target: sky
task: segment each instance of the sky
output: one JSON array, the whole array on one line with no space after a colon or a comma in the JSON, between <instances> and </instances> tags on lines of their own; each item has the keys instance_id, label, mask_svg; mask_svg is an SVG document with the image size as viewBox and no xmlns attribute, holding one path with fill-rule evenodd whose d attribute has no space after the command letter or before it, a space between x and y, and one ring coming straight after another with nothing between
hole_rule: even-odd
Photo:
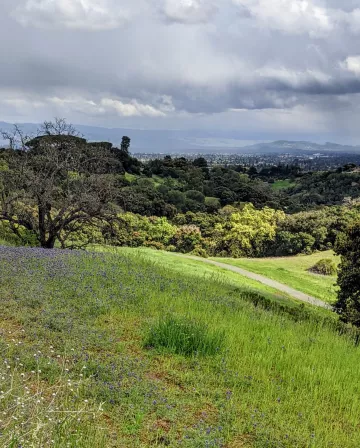
<instances>
[{"instance_id":1,"label":"sky","mask_svg":"<svg viewBox=\"0 0 360 448\"><path fill-rule=\"evenodd\" d=\"M317 142L360 143L360 4L357 0L0 0L0 121L15 122L40 122L53 117L65 117L69 122L90 125L142 129L220 130L248 141L283 139L310 139Z\"/></svg>"}]
</instances>

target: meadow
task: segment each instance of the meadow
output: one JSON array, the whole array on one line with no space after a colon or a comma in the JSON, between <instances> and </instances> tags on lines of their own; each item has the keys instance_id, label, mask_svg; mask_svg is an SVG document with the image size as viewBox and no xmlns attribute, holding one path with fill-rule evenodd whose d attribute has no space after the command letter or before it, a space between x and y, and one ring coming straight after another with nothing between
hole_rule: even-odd
<instances>
[{"instance_id":1,"label":"meadow","mask_svg":"<svg viewBox=\"0 0 360 448\"><path fill-rule=\"evenodd\" d=\"M215 258L213 259L228 264L240 267L278 281L305 293L329 303L335 303L337 291L336 282L336 276L328 276L320 275L309 272L309 269L315 265L319 260L327 258L332 259L337 265L340 259L334 255L333 251L317 252L310 255L300 255L292 257L264 258L253 259L243 258L239 259L221 258Z\"/></svg>"},{"instance_id":2,"label":"meadow","mask_svg":"<svg viewBox=\"0 0 360 448\"><path fill-rule=\"evenodd\" d=\"M360 447L359 415L360 407L358 380L360 372L359 349L348 336L340 336L319 320L295 318L285 312L266 310L251 300L261 297L258 293L215 277L200 281L196 276L169 270L136 252L100 253L0 247L0 319L2 364L0 368L0 447L145 447L154 446L207 447Z\"/></svg>"}]
</instances>

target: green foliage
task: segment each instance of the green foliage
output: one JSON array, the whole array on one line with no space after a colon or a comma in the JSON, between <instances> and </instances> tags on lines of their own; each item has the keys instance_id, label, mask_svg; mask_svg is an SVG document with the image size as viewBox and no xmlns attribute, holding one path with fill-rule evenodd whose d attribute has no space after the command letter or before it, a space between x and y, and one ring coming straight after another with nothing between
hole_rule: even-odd
<instances>
[{"instance_id":1,"label":"green foliage","mask_svg":"<svg viewBox=\"0 0 360 448\"><path fill-rule=\"evenodd\" d=\"M8 170L0 170L0 220L11 223L9 227L16 237L22 239L21 229L26 229L31 235L35 235L38 243L44 248L53 248L60 240L63 247L67 238L86 224L92 224L94 220L99 219L112 213L113 209L111 202L115 194L112 172L116 169L117 161L112 157L110 147L91 144L76 136L72 127L67 125L65 120L58 120L54 123L46 122L43 127L45 133L29 141L23 140L23 150L12 149L5 153Z\"/></svg>"},{"instance_id":2,"label":"green foliage","mask_svg":"<svg viewBox=\"0 0 360 448\"><path fill-rule=\"evenodd\" d=\"M172 240L172 242L176 247L179 252L187 253L193 251L196 247L200 246L202 240L201 231L197 226L193 225L184 225L179 227L176 232Z\"/></svg>"},{"instance_id":3,"label":"green foliage","mask_svg":"<svg viewBox=\"0 0 360 448\"><path fill-rule=\"evenodd\" d=\"M193 356L197 355L204 356L214 355L220 352L224 345L225 335L223 331L210 331L207 325L189 318L179 317L173 315L169 315L164 318L159 320L150 330L145 340L145 346L150 348L161 349L166 349L173 353L188 356Z\"/></svg>"},{"instance_id":4,"label":"green foliage","mask_svg":"<svg viewBox=\"0 0 360 448\"><path fill-rule=\"evenodd\" d=\"M12 226L0 229L0 236L16 244L32 244L50 248L59 244L63 247L85 247L88 243L141 246L197 253L203 256L257 257L308 254L333 248L338 234L360 215L360 206L357 198L360 175L352 164L336 172L312 173L303 174L298 166L281 165L263 168L259 173L255 167L210 165L202 156L192 161L183 157L156 159L143 164L129 154L130 138L124 135L120 149L107 142L90 142L78 137L75 130L62 119L52 123L47 121L42 128L45 133L27 143L27 151L18 151L13 148L0 150L0 187L1 209L0 220L11 221ZM324 204L336 204L335 206L318 208Z\"/></svg>"},{"instance_id":5,"label":"green foliage","mask_svg":"<svg viewBox=\"0 0 360 448\"><path fill-rule=\"evenodd\" d=\"M349 171L343 173L341 169L335 172L331 171L309 173L297 179L296 185L287 192L286 202L290 211L295 212L308 209L315 208L321 205L340 205L346 197L353 198L359 198L360 173Z\"/></svg>"},{"instance_id":6,"label":"green foliage","mask_svg":"<svg viewBox=\"0 0 360 448\"><path fill-rule=\"evenodd\" d=\"M214 197L206 197L205 199L205 203L206 211L209 213L214 213L218 211L221 207L221 204L219 199Z\"/></svg>"},{"instance_id":7,"label":"green foliage","mask_svg":"<svg viewBox=\"0 0 360 448\"><path fill-rule=\"evenodd\" d=\"M283 212L277 211L266 207L261 210L256 210L252 204L246 204L242 209L230 215L229 219L223 224L219 224L215 226L216 232L219 239L218 246L223 248L223 250L227 250L230 255L234 257L249 256L257 256L263 254L267 244L275 239L277 224L286 217Z\"/></svg>"},{"instance_id":8,"label":"green foliage","mask_svg":"<svg viewBox=\"0 0 360 448\"><path fill-rule=\"evenodd\" d=\"M105 240L109 243L118 246L138 247L144 245L150 247L163 248L172 242L178 229L174 225L170 224L165 217L145 217L129 213L118 215L117 219L110 225L105 225L103 231Z\"/></svg>"},{"instance_id":9,"label":"green foliage","mask_svg":"<svg viewBox=\"0 0 360 448\"><path fill-rule=\"evenodd\" d=\"M234 206L228 205L213 214L201 212L188 212L175 215L171 220L165 217L147 217L131 213L120 214L111 224L104 226L104 236L107 243L120 246L138 247L142 246L167 249L170 245L172 250L185 253L195 253L201 256L244 257L256 257L307 254L332 248L337 233L344 229L349 221L359 214L359 208L337 207L309 212L303 212L290 216L281 211L269 208L257 209L251 204L235 204Z\"/></svg>"},{"instance_id":10,"label":"green foliage","mask_svg":"<svg viewBox=\"0 0 360 448\"><path fill-rule=\"evenodd\" d=\"M5 220L3 221L0 220L0 239L4 240L5 242L14 246L27 246L34 247L38 245L38 241L36 235L32 232L28 230L24 227L16 224L12 227L9 222Z\"/></svg>"},{"instance_id":11,"label":"green foliage","mask_svg":"<svg viewBox=\"0 0 360 448\"><path fill-rule=\"evenodd\" d=\"M207 258L208 255L206 251L203 247L199 246L195 246L195 247L190 253L191 255L204 258Z\"/></svg>"},{"instance_id":12,"label":"green foliage","mask_svg":"<svg viewBox=\"0 0 360 448\"><path fill-rule=\"evenodd\" d=\"M356 221L347 230L347 231L339 236L335 249L337 254L341 256L341 262L339 267L338 282L340 289L337 302L335 308L343 321L354 325L360 328L360 221Z\"/></svg>"},{"instance_id":13,"label":"green foliage","mask_svg":"<svg viewBox=\"0 0 360 448\"><path fill-rule=\"evenodd\" d=\"M270 255L282 256L284 255L309 254L313 252L314 248L315 238L311 235L304 232L294 233L287 231L278 231L274 242L271 246L268 253Z\"/></svg>"},{"instance_id":14,"label":"green foliage","mask_svg":"<svg viewBox=\"0 0 360 448\"><path fill-rule=\"evenodd\" d=\"M313 266L309 269L311 272L322 275L328 276L332 276L336 275L337 271L337 269L336 265L333 260L329 259L321 259Z\"/></svg>"},{"instance_id":15,"label":"green foliage","mask_svg":"<svg viewBox=\"0 0 360 448\"><path fill-rule=\"evenodd\" d=\"M121 150L125 152L126 153L130 152L129 151L131 139L128 137L123 135L121 145Z\"/></svg>"}]
</instances>

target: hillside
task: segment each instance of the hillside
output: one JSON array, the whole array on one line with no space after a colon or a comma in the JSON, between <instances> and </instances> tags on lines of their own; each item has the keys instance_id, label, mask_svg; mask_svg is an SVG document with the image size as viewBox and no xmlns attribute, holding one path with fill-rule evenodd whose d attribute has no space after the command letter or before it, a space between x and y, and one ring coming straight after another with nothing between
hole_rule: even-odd
<instances>
[{"instance_id":1,"label":"hillside","mask_svg":"<svg viewBox=\"0 0 360 448\"><path fill-rule=\"evenodd\" d=\"M296 315L280 307L266 310L261 305L261 295L207 274L195 276L193 262L185 269L186 260L181 260L181 271L152 261L135 251L126 250L122 253L93 253L0 247L1 351L5 362L1 368L1 446L114 447L184 446L189 447L263 447L267 446L296 447L358 447L360 443L358 420L360 404L356 394L359 374L358 351L349 336L339 336L331 327L331 321L321 324L317 314Z\"/></svg>"},{"instance_id":2,"label":"hillside","mask_svg":"<svg viewBox=\"0 0 360 448\"><path fill-rule=\"evenodd\" d=\"M333 251L325 251L309 255L304 255L293 257L263 258L257 259L248 259L244 258L238 259L230 259L226 258L222 259L214 258L216 260L235 266L241 267L253 272L260 274L285 284L305 293L325 301L332 304L336 299L336 276L326 276L314 274L308 271L320 260L326 258L332 259L338 264L339 258L334 256Z\"/></svg>"}]
</instances>

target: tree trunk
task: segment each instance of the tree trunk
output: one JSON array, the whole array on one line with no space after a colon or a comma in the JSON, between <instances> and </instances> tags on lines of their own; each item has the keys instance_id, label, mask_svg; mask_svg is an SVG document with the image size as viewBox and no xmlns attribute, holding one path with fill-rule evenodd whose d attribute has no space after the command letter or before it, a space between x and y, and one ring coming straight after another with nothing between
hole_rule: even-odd
<instances>
[{"instance_id":1,"label":"tree trunk","mask_svg":"<svg viewBox=\"0 0 360 448\"><path fill-rule=\"evenodd\" d=\"M39 235L39 240L41 247L45 248L47 247L46 230L45 222L46 210L44 206L39 204L38 209L38 215Z\"/></svg>"},{"instance_id":2,"label":"tree trunk","mask_svg":"<svg viewBox=\"0 0 360 448\"><path fill-rule=\"evenodd\" d=\"M56 237L50 237L45 243L44 247L43 245L42 247L46 249L53 249L55 245Z\"/></svg>"}]
</instances>

